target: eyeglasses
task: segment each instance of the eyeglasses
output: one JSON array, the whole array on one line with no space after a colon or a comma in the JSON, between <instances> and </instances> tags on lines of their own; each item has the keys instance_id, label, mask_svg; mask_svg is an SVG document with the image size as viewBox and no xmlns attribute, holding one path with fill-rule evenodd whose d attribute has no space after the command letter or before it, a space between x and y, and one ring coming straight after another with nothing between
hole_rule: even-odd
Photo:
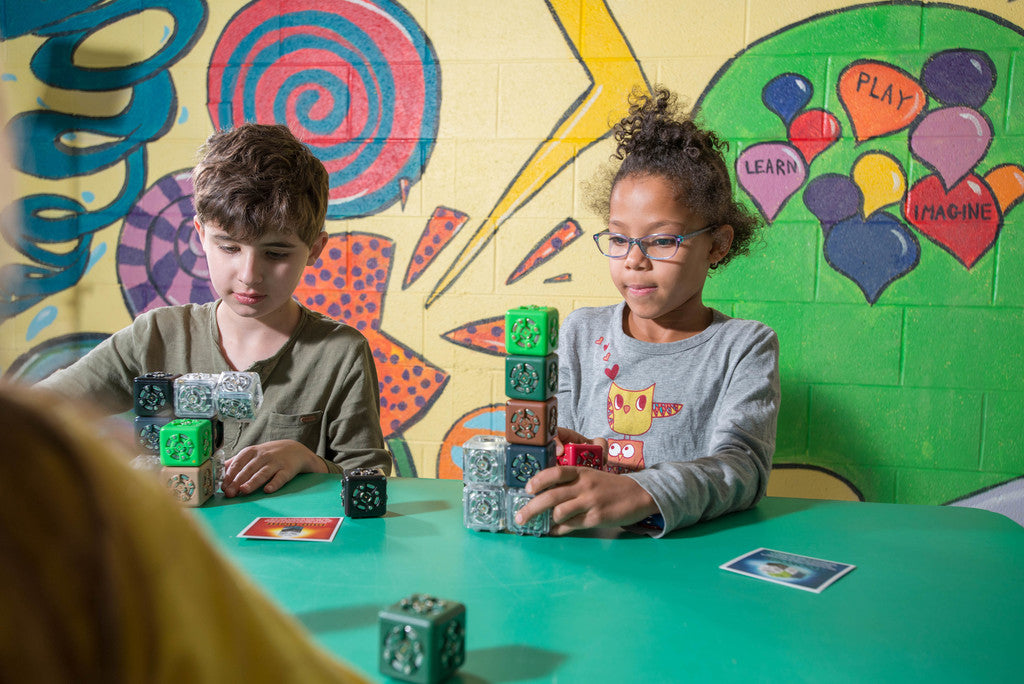
<instances>
[{"instance_id":1,"label":"eyeglasses","mask_svg":"<svg viewBox=\"0 0 1024 684\"><path fill-rule=\"evenodd\" d=\"M687 239L714 229L718 225L710 225L704 228L684 235L668 234L654 234L639 238L631 238L618 233L606 232L595 234L593 238L599 250L604 256L614 259L622 259L626 257L634 243L638 246L645 257L652 260L664 260L672 258L678 250L680 244Z\"/></svg>"}]
</instances>

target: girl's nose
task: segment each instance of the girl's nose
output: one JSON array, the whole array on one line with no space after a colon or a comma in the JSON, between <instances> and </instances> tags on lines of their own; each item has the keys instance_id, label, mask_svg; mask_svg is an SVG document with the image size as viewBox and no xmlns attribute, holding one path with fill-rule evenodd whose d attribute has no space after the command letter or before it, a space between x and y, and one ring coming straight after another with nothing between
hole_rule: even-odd
<instances>
[{"instance_id":1,"label":"girl's nose","mask_svg":"<svg viewBox=\"0 0 1024 684\"><path fill-rule=\"evenodd\" d=\"M629 249L624 259L624 262L627 268L635 269L649 261L646 256L640 248L639 244L631 244Z\"/></svg>"}]
</instances>

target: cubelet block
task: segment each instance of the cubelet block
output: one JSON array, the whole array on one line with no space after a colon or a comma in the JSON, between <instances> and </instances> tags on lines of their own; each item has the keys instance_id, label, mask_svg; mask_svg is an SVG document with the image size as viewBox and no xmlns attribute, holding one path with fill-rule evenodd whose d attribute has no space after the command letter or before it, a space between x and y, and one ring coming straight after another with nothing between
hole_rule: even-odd
<instances>
[{"instance_id":1,"label":"cubelet block","mask_svg":"<svg viewBox=\"0 0 1024 684\"><path fill-rule=\"evenodd\" d=\"M218 375L202 373L187 373L176 378L174 384L174 411L176 416L180 418L212 418L217 414L216 393L218 382Z\"/></svg>"},{"instance_id":2,"label":"cubelet block","mask_svg":"<svg viewBox=\"0 0 1024 684\"><path fill-rule=\"evenodd\" d=\"M464 517L464 523L467 528L479 531L499 532L504 529L506 498L504 489L500 487L466 484L463 491Z\"/></svg>"},{"instance_id":3,"label":"cubelet block","mask_svg":"<svg viewBox=\"0 0 1024 684\"><path fill-rule=\"evenodd\" d=\"M568 443L564 445L563 455L557 458L559 465L572 466L579 466L597 469L604 469L605 465L604 451L600 446L589 444L578 444Z\"/></svg>"},{"instance_id":4,"label":"cubelet block","mask_svg":"<svg viewBox=\"0 0 1024 684\"><path fill-rule=\"evenodd\" d=\"M546 356L557 349L559 324L557 308L543 307L532 305L508 310L505 319L505 345L507 354L518 354L534 356Z\"/></svg>"},{"instance_id":5,"label":"cubelet block","mask_svg":"<svg viewBox=\"0 0 1024 684\"><path fill-rule=\"evenodd\" d=\"M160 448L159 434L162 427L170 422L174 419L169 416L135 416L134 423L136 442L137 446L146 453L153 454L159 454Z\"/></svg>"},{"instance_id":6,"label":"cubelet block","mask_svg":"<svg viewBox=\"0 0 1024 684\"><path fill-rule=\"evenodd\" d=\"M496 435L476 435L462 445L463 465L463 482L468 483L500 486L504 483L505 473L505 448L508 442L503 438Z\"/></svg>"},{"instance_id":7,"label":"cubelet block","mask_svg":"<svg viewBox=\"0 0 1024 684\"><path fill-rule=\"evenodd\" d=\"M543 357L520 355L510 355L506 356L505 375L505 393L509 398L526 400L541 401L548 399L556 393L558 384L558 355L552 353Z\"/></svg>"},{"instance_id":8,"label":"cubelet block","mask_svg":"<svg viewBox=\"0 0 1024 684\"><path fill-rule=\"evenodd\" d=\"M375 468L362 468L346 471L343 478L342 498L346 517L357 518L380 517L387 511L387 480L382 470Z\"/></svg>"},{"instance_id":9,"label":"cubelet block","mask_svg":"<svg viewBox=\"0 0 1024 684\"><path fill-rule=\"evenodd\" d=\"M555 443L551 442L543 446L516 444L510 443L506 449L506 477L505 484L510 487L523 488L529 479L538 472L555 463Z\"/></svg>"},{"instance_id":10,"label":"cubelet block","mask_svg":"<svg viewBox=\"0 0 1024 684\"><path fill-rule=\"evenodd\" d=\"M509 443L530 444L541 446L555 439L557 431L557 399L553 397L542 402L511 399L506 402L506 414L505 437Z\"/></svg>"},{"instance_id":11,"label":"cubelet block","mask_svg":"<svg viewBox=\"0 0 1024 684\"><path fill-rule=\"evenodd\" d=\"M261 406L263 397L260 379L257 373L232 371L220 373L217 389L217 409L222 419L243 421L252 420Z\"/></svg>"},{"instance_id":12,"label":"cubelet block","mask_svg":"<svg viewBox=\"0 0 1024 684\"><path fill-rule=\"evenodd\" d=\"M515 534L540 536L548 533L550 529L551 517L551 511L547 510L531 519L521 526L515 522L515 514L534 497L520 489L511 488L506 490L507 494L506 513L507 517L506 522L507 529Z\"/></svg>"},{"instance_id":13,"label":"cubelet block","mask_svg":"<svg viewBox=\"0 0 1024 684\"><path fill-rule=\"evenodd\" d=\"M137 416L146 416L171 415L173 411L173 384L178 375L164 372L151 372L134 378L134 411Z\"/></svg>"},{"instance_id":14,"label":"cubelet block","mask_svg":"<svg viewBox=\"0 0 1024 684\"><path fill-rule=\"evenodd\" d=\"M379 612L380 642L379 670L383 675L421 684L435 684L451 676L465 661L466 609L462 603L421 594L414 594Z\"/></svg>"},{"instance_id":15,"label":"cubelet block","mask_svg":"<svg viewBox=\"0 0 1024 684\"><path fill-rule=\"evenodd\" d=\"M175 498L184 505L191 507L199 506L211 497L214 491L214 471L212 459L208 459L199 466L166 466L161 469L161 478L165 485Z\"/></svg>"},{"instance_id":16,"label":"cubelet block","mask_svg":"<svg viewBox=\"0 0 1024 684\"><path fill-rule=\"evenodd\" d=\"M205 419L186 418L173 420L160 429L160 461L166 466L198 466L209 459L212 454L213 440L211 422Z\"/></svg>"}]
</instances>

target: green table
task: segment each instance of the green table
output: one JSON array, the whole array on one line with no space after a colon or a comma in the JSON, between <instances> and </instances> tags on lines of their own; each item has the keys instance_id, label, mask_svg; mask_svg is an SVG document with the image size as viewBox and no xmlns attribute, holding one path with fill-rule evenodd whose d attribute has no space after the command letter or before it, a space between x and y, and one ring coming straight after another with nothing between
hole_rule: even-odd
<instances>
[{"instance_id":1,"label":"green table","mask_svg":"<svg viewBox=\"0 0 1024 684\"><path fill-rule=\"evenodd\" d=\"M461 482L425 479L391 479L387 517L345 520L332 543L250 540L234 536L257 516L343 516L338 476L305 474L274 495L213 500L197 511L222 549L314 634L326 648L377 679L377 610L417 591L460 601L467 606L467 659L456 682L558 681L562 682L883 681L1020 681L1024 667L1024 529L1001 515L975 509L768 498L753 510L706 523L658 540L617 531L562 538L472 532L462 525ZM720 570L719 565L759 546L857 565L856 569L818 595Z\"/></svg>"}]
</instances>

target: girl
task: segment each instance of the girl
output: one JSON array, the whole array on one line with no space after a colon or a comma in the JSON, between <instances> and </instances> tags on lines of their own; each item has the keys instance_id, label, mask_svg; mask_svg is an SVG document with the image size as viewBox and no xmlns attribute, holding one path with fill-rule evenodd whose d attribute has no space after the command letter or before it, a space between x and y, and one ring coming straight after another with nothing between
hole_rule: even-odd
<instances>
[{"instance_id":1,"label":"girl","mask_svg":"<svg viewBox=\"0 0 1024 684\"><path fill-rule=\"evenodd\" d=\"M634 95L628 115L614 127L619 167L597 207L607 218L607 229L594 236L598 249L608 258L611 278L624 300L612 306L577 309L565 319L560 336L558 452L567 441L598 444L607 450L608 471L560 466L545 469L532 478L525 489L536 497L516 515L521 522L550 509L552 535L576 529L641 523L655 536L758 503L765 493L774 447L779 400L778 343L775 333L762 323L731 318L702 304L702 292L708 273L747 251L759 221L734 199L730 177L722 153L727 144L677 109L675 96L661 89L652 97Z\"/></svg>"}]
</instances>

